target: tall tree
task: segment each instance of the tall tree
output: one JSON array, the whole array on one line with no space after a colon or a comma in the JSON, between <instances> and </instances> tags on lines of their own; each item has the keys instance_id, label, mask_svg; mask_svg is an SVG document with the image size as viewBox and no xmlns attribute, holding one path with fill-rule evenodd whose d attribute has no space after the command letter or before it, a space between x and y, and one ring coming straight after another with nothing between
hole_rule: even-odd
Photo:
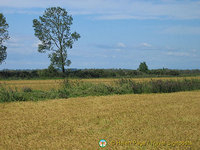
<instances>
[{"instance_id":1,"label":"tall tree","mask_svg":"<svg viewBox=\"0 0 200 150\"><path fill-rule=\"evenodd\" d=\"M140 63L138 70L142 72L147 73L148 71L148 65L147 67L146 62L141 62L143 63Z\"/></svg>"},{"instance_id":2,"label":"tall tree","mask_svg":"<svg viewBox=\"0 0 200 150\"><path fill-rule=\"evenodd\" d=\"M76 32L71 33L70 31L70 27L72 24L73 19L71 15L68 15L68 13L64 8L56 7L52 7L46 9L43 15L39 17L39 20L35 19L33 21L33 28L34 26L35 35L42 43L38 45L38 51L42 53L49 51L49 57L51 61L52 65L57 66L55 67L61 68L63 73L65 72L65 66L70 66L71 62L67 57L67 49L71 49L74 42L78 40L81 36Z\"/></svg>"},{"instance_id":3,"label":"tall tree","mask_svg":"<svg viewBox=\"0 0 200 150\"><path fill-rule=\"evenodd\" d=\"M7 56L7 52L6 51L7 47L3 45L2 46L3 42L4 42L9 39L9 37L8 30L7 30L9 26L6 21L6 18L2 15L4 14L0 13L0 64L5 60Z\"/></svg>"}]
</instances>

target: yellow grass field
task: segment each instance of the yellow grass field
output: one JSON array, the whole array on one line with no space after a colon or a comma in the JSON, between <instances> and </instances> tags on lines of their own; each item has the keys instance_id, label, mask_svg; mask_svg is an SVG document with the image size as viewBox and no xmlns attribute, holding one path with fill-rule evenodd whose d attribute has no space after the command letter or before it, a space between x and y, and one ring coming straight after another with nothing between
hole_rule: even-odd
<instances>
[{"instance_id":1,"label":"yellow grass field","mask_svg":"<svg viewBox=\"0 0 200 150\"><path fill-rule=\"evenodd\" d=\"M54 88L54 89L58 89L60 87L60 83L64 80L60 79L55 79L57 80L13 80L3 81L5 80L0 81L0 84L4 84L9 87L14 88L23 89L21 88L28 87L37 90L50 90ZM153 80L174 80L191 79L200 79L199 75L198 77L168 77L150 78L133 78L131 79L137 82L141 82ZM107 78L100 78L98 79L69 79L72 81L77 80L86 82L99 83L103 83L110 84L119 79Z\"/></svg>"},{"instance_id":2,"label":"yellow grass field","mask_svg":"<svg viewBox=\"0 0 200 150\"><path fill-rule=\"evenodd\" d=\"M69 150L86 150L109 149L116 150L120 149L131 150L143 149L147 150L160 149L166 150L171 149L178 149L182 150L187 149L197 150L200 149L200 91L195 91L191 92L181 92L166 94L143 94L139 95L135 94L93 97L74 98L33 102L23 102L1 103L0 106L0 150L12 150L43 149L60 150L64 149ZM105 139L107 142L107 146L102 148L98 145L99 139Z\"/></svg>"}]
</instances>

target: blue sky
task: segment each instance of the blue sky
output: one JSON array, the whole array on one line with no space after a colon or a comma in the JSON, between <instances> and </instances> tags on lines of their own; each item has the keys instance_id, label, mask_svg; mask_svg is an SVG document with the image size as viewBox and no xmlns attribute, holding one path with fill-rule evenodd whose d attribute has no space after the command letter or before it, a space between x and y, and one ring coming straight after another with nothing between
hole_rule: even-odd
<instances>
[{"instance_id":1,"label":"blue sky","mask_svg":"<svg viewBox=\"0 0 200 150\"><path fill-rule=\"evenodd\" d=\"M81 34L81 39L75 43L73 49L68 50L69 59L72 61L70 68L116 68L137 69L140 63L145 60L150 69L162 68L179 69L200 69L200 0L72 0L49 1L47 0L20 0L16 1L10 0L0 0L0 10L6 18L9 25L9 33L11 38L4 44L7 46L7 59L0 67L0 69L34 69L47 68L50 62L46 54L37 52L38 39L34 35L34 31L32 25L32 20L37 18L42 15L45 9L52 6L60 6L66 9L74 18L73 22L72 31L76 31Z\"/></svg>"}]
</instances>

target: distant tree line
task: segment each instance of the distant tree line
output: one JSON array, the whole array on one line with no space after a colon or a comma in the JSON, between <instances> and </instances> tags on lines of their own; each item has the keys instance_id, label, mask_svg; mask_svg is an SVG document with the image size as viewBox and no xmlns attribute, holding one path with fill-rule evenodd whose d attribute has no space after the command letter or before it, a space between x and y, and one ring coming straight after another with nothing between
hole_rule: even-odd
<instances>
[{"instance_id":1,"label":"distant tree line","mask_svg":"<svg viewBox=\"0 0 200 150\"><path fill-rule=\"evenodd\" d=\"M130 77L152 77L171 76L193 76L200 75L200 70L180 70L162 69L158 69L148 70L148 72L143 72L139 70L119 69L67 69L63 77L63 74L61 70L58 70L51 66L47 69L35 70L4 70L0 71L0 79L23 79L42 78L61 78L65 77L74 78L111 78Z\"/></svg>"}]
</instances>

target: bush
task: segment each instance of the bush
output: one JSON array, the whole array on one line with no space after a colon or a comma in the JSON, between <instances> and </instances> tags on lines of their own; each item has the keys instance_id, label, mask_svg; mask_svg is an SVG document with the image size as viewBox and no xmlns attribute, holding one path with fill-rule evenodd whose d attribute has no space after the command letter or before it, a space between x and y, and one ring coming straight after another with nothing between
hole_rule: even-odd
<instances>
[{"instance_id":1,"label":"bush","mask_svg":"<svg viewBox=\"0 0 200 150\"><path fill-rule=\"evenodd\" d=\"M139 94L143 92L143 83L132 81L134 80L122 78L115 82L116 86L122 91L117 91L120 93L118 94L127 93L132 93Z\"/></svg>"},{"instance_id":2,"label":"bush","mask_svg":"<svg viewBox=\"0 0 200 150\"><path fill-rule=\"evenodd\" d=\"M32 89L29 87L23 87L22 91L25 92L32 92Z\"/></svg>"},{"instance_id":3,"label":"bush","mask_svg":"<svg viewBox=\"0 0 200 150\"><path fill-rule=\"evenodd\" d=\"M187 91L200 89L200 80L193 79L189 80L185 80L187 79L183 80L179 80L181 81L177 80L177 81L172 80L168 80L164 81L165 80L159 80L151 81L152 93L168 93L182 91Z\"/></svg>"},{"instance_id":4,"label":"bush","mask_svg":"<svg viewBox=\"0 0 200 150\"><path fill-rule=\"evenodd\" d=\"M26 100L21 93L20 93L9 88L10 89L5 88L4 86L0 85L0 102L5 102L20 101L24 101Z\"/></svg>"},{"instance_id":5,"label":"bush","mask_svg":"<svg viewBox=\"0 0 200 150\"><path fill-rule=\"evenodd\" d=\"M121 94L128 94L133 93L137 94L146 93L168 93L180 91L186 91L191 90L200 89L200 80L172 80L154 80L146 82L136 82L130 79L124 78L117 80L113 85L109 85L101 83L102 84L95 84L87 82L77 81L73 81L66 80L63 82L64 84L63 88L67 91L67 94L71 97L95 95L100 95Z\"/></svg>"}]
</instances>

